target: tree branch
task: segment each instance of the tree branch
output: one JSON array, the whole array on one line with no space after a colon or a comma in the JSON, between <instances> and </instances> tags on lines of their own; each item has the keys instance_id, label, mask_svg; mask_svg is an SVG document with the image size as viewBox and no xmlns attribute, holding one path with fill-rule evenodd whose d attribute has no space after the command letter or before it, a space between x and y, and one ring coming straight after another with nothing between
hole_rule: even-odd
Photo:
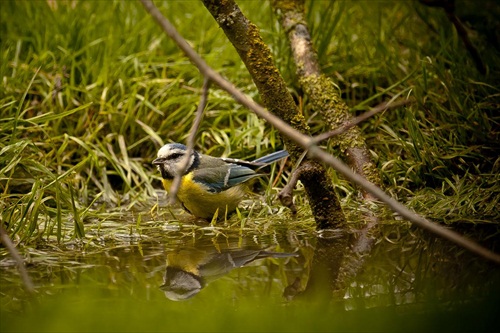
<instances>
[{"instance_id":1,"label":"tree branch","mask_svg":"<svg viewBox=\"0 0 500 333\"><path fill-rule=\"evenodd\" d=\"M306 20L304 5L306 0L272 0L272 5L280 20L281 25L286 32L291 48L299 83L304 92L309 98L309 103L313 109L319 113L326 124L333 130L340 126L344 129L337 132L338 137L332 141L346 161L356 172L380 186L383 184L378 171L373 162L360 129L355 126L343 126L352 121L348 106L342 99L332 79L322 73L317 53L313 46L312 40ZM361 188L361 195L369 202L375 198Z\"/></svg>"},{"instance_id":2,"label":"tree branch","mask_svg":"<svg viewBox=\"0 0 500 333\"><path fill-rule=\"evenodd\" d=\"M331 131L323 133L314 137L312 141L316 144L322 141L333 137L341 134L353 127L375 115L383 111L400 107L414 102L414 99L410 98L408 99L403 99L393 102L385 102L380 104L366 112L357 117L350 120L339 127Z\"/></svg>"},{"instance_id":3,"label":"tree branch","mask_svg":"<svg viewBox=\"0 0 500 333\"><path fill-rule=\"evenodd\" d=\"M187 150L185 155L181 162L180 166L179 171L175 176L169 191L168 196L171 203L177 201L176 197L181 183L181 177L186 171L188 167L189 160L194 148L196 134L201 124L201 121L203 117L203 112L206 106L208 98L208 94L211 81L208 77L205 77L200 102L198 106L195 119L191 128L189 134L187 141Z\"/></svg>"},{"instance_id":4,"label":"tree branch","mask_svg":"<svg viewBox=\"0 0 500 333\"><path fill-rule=\"evenodd\" d=\"M368 182L365 178L355 173L345 164L335 157L329 154L314 144L314 140L310 137L299 132L291 127L282 120L265 109L250 98L237 89L228 81L208 66L204 60L195 52L179 34L166 18L165 19L161 13L150 0L140 0L146 9L165 31L172 38L204 75L213 81L222 89L232 94L235 100L251 110L259 116L267 121L282 133L295 142L304 149L308 151L308 156L324 163L332 167L354 183L373 195L403 217L417 226L425 229L437 235L455 243L487 259L500 264L500 255L493 252L454 231L449 230L422 217L416 214L403 205L392 198L379 188L372 183Z\"/></svg>"},{"instance_id":5,"label":"tree branch","mask_svg":"<svg viewBox=\"0 0 500 333\"><path fill-rule=\"evenodd\" d=\"M480 55L478 50L471 41L469 37L467 30L459 18L455 15L455 0L419 0L421 4L431 7L438 7L443 8L449 20L454 26L464 45L471 56L474 62L477 69L481 74L485 75L487 71L486 72L486 67ZM425 23L429 26L428 22Z\"/></svg>"}]
</instances>

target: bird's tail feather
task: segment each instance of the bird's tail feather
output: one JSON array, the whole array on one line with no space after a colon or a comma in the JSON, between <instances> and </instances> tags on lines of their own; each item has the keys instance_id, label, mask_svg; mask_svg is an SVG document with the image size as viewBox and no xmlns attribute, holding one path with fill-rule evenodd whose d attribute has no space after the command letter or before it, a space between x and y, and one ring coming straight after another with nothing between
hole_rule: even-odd
<instances>
[{"instance_id":1,"label":"bird's tail feather","mask_svg":"<svg viewBox=\"0 0 500 333\"><path fill-rule=\"evenodd\" d=\"M265 164L269 164L284 158L288 156L289 155L287 151L285 150L279 150L281 151L277 151L265 156L259 158L253 161L253 163Z\"/></svg>"}]
</instances>

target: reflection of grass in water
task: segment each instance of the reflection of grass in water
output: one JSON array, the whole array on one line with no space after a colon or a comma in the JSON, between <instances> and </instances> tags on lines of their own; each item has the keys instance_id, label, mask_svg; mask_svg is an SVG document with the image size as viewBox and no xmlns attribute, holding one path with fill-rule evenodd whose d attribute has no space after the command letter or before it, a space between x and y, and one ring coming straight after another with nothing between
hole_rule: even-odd
<instances>
[{"instance_id":1,"label":"reflection of grass in water","mask_svg":"<svg viewBox=\"0 0 500 333\"><path fill-rule=\"evenodd\" d=\"M74 331L150 331L218 331L235 330L258 331L370 330L381 331L461 329L484 327L492 320L499 294L494 292L499 270L467 253L432 237L422 237L420 231L408 233L406 227L396 228L389 226L382 233L384 241L380 242L366 261L363 269L345 289L346 299L330 299L327 286L318 289L319 295L297 295L292 302L286 302L282 296L284 289L295 277L310 278L308 270L315 267L311 262L314 239L303 234L291 235L292 231L270 234L257 234L241 238L238 230L223 233L213 227L185 226L178 230L166 232L161 242L157 226L150 230L155 233L150 238L146 232L141 239L130 237L127 245L125 235L118 234L114 239L105 239L104 244L69 247L57 255L53 248L46 251L42 248L31 250L32 260L28 268L38 287L34 302L29 302L19 285L17 276L5 270L2 276L2 331L16 330L23 331ZM283 259L264 259L248 267L234 270L212 282L195 297L184 302L172 302L166 299L159 287L163 282L166 254L177 248L210 248L217 251L241 246L258 247L289 252L297 251L304 257ZM119 227L111 224L106 227Z\"/></svg>"}]
</instances>

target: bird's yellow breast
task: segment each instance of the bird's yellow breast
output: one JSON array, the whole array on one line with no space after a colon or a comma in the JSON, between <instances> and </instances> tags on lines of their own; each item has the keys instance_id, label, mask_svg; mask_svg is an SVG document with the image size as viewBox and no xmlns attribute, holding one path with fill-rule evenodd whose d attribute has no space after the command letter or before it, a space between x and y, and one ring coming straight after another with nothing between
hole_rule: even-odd
<instances>
[{"instance_id":1,"label":"bird's yellow breast","mask_svg":"<svg viewBox=\"0 0 500 333\"><path fill-rule=\"evenodd\" d=\"M177 194L177 198L190 213L198 217L211 219L218 209L218 216L224 216L228 213L234 211L239 203L244 198L246 185L243 184L232 187L224 191L216 193L208 191L207 186L193 181L191 172L183 177ZM173 180L163 179L161 180L166 191L169 191Z\"/></svg>"}]
</instances>

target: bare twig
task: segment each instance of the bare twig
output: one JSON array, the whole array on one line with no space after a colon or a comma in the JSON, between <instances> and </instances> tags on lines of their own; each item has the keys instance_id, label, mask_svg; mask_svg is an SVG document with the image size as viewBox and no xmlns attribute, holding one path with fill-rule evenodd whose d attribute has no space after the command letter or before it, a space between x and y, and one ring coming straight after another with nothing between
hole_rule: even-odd
<instances>
[{"instance_id":1,"label":"bare twig","mask_svg":"<svg viewBox=\"0 0 500 333\"><path fill-rule=\"evenodd\" d=\"M181 181L181 177L186 171L188 167L188 163L194 147L195 140L196 134L200 126L203 116L203 112L206 106L208 98L208 94L211 81L208 77L205 77L200 102L198 106L195 119L191 128L189 134L187 141L187 150L179 168L179 171L176 175L174 179L170 188L169 195L169 202L175 202L177 193L179 189Z\"/></svg>"},{"instance_id":2,"label":"bare twig","mask_svg":"<svg viewBox=\"0 0 500 333\"><path fill-rule=\"evenodd\" d=\"M384 102L376 106L368 111L357 117L345 123L341 126L332 131L326 132L316 136L312 139L315 144L325 140L341 134L378 113L387 110L395 108L414 102L414 99L410 98L408 99L403 99L393 102Z\"/></svg>"},{"instance_id":3,"label":"bare twig","mask_svg":"<svg viewBox=\"0 0 500 333\"><path fill-rule=\"evenodd\" d=\"M486 74L486 67L477 48L473 44L469 37L469 34L463 23L461 21L455 14L455 0L419 0L419 2L425 5L432 7L438 7L443 8L449 20L454 26L464 45L468 51L472 58L475 64L478 71L482 74ZM433 32L437 32L436 30L432 28ZM431 25L426 22L429 27Z\"/></svg>"},{"instance_id":4,"label":"bare twig","mask_svg":"<svg viewBox=\"0 0 500 333\"><path fill-rule=\"evenodd\" d=\"M260 117L266 120L284 135L295 142L308 152L309 157L322 162L332 167L354 183L373 195L407 220L420 227L430 231L437 235L455 243L485 258L500 264L500 255L493 252L454 231L447 229L416 214L403 205L392 198L379 188L361 176L355 173L345 164L335 157L329 154L314 144L314 140L310 137L299 132L291 127L281 119L269 112L250 98L237 89L228 81L215 71L209 67L203 59L194 51L169 22L154 5L151 0L140 0L146 9L165 31L172 38L204 75L213 81L222 89L232 94L235 100L251 110Z\"/></svg>"},{"instance_id":5,"label":"bare twig","mask_svg":"<svg viewBox=\"0 0 500 333\"><path fill-rule=\"evenodd\" d=\"M0 225L0 237L1 241L5 246L12 257L16 263L23 282L25 288L29 293L33 293L35 291L33 283L26 270L23 259L17 250L15 246L6 231L2 225Z\"/></svg>"},{"instance_id":6,"label":"bare twig","mask_svg":"<svg viewBox=\"0 0 500 333\"><path fill-rule=\"evenodd\" d=\"M303 165L302 165L295 169L287 183L279 193L278 196L282 205L290 209L292 214L296 214L297 210L294 204L293 199L293 190L299 180Z\"/></svg>"},{"instance_id":7,"label":"bare twig","mask_svg":"<svg viewBox=\"0 0 500 333\"><path fill-rule=\"evenodd\" d=\"M465 46L472 58L475 64L478 71L482 74L486 74L486 67L484 63L478 50L472 42L469 37L469 35L465 27L462 23L460 19L453 13L447 12L447 15L449 19L455 27Z\"/></svg>"}]
</instances>

